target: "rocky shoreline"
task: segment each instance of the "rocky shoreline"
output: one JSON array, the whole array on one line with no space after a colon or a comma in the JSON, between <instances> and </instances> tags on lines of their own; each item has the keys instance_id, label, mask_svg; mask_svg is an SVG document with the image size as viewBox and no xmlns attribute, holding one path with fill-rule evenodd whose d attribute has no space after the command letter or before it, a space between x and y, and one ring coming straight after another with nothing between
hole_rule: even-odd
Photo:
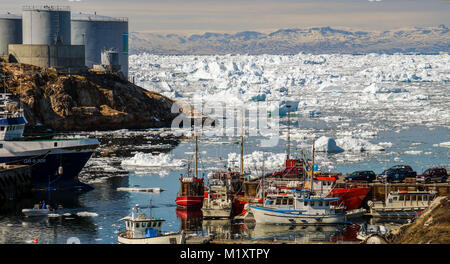
<instances>
[{"instance_id":1,"label":"rocky shoreline","mask_svg":"<svg viewBox=\"0 0 450 264\"><path fill-rule=\"evenodd\" d=\"M99 73L91 71L81 74L69 74L58 72L52 68L44 70L38 67L17 63L0 62L0 76L4 77L0 83L1 91L11 93L17 104L11 108L18 108L20 100L30 128L46 127L55 131L83 131L129 129L138 129L168 127L179 113L171 113L171 108L175 101L155 92L148 91L125 80L114 74Z\"/></svg>"},{"instance_id":2,"label":"rocky shoreline","mask_svg":"<svg viewBox=\"0 0 450 264\"><path fill-rule=\"evenodd\" d=\"M388 242L392 244L450 244L450 205L449 196L441 196L436 198L424 212L413 222L402 226L398 229L393 231L391 235L388 238Z\"/></svg>"}]
</instances>

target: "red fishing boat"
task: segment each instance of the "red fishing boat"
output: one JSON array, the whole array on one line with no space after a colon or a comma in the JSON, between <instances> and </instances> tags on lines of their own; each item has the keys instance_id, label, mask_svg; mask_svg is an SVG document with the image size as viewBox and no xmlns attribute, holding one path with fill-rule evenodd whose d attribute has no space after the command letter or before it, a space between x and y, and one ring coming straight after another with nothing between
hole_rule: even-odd
<instances>
[{"instance_id":1,"label":"red fishing boat","mask_svg":"<svg viewBox=\"0 0 450 264\"><path fill-rule=\"evenodd\" d=\"M180 177L180 191L177 196L176 201L177 207L182 208L200 208L203 206L204 194L204 183L202 177L201 179L194 177Z\"/></svg>"},{"instance_id":2,"label":"red fishing boat","mask_svg":"<svg viewBox=\"0 0 450 264\"><path fill-rule=\"evenodd\" d=\"M195 173L193 177L184 177L181 175L179 179L180 183L180 191L177 196L176 203L178 208L189 209L197 209L203 207L204 193L204 178L198 178L198 164L197 166L198 160L198 138L199 137L195 136Z\"/></svg>"}]
</instances>

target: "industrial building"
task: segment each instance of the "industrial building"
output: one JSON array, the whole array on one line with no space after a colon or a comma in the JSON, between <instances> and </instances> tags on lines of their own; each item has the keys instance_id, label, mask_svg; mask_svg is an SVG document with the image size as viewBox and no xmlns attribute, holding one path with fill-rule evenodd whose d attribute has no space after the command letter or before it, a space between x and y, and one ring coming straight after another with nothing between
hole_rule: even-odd
<instances>
[{"instance_id":1,"label":"industrial building","mask_svg":"<svg viewBox=\"0 0 450 264\"><path fill-rule=\"evenodd\" d=\"M22 44L22 17L18 15L8 13L6 14L0 14L0 56L8 56L8 44Z\"/></svg>"},{"instance_id":2,"label":"industrial building","mask_svg":"<svg viewBox=\"0 0 450 264\"><path fill-rule=\"evenodd\" d=\"M19 62L46 68L52 67L62 71L76 72L87 68L95 68L115 72L119 70L126 79L128 75L128 19L102 16L96 14L72 14L68 6L24 6L22 16L8 14L0 15L0 56L10 55ZM106 59L109 64L104 64Z\"/></svg>"},{"instance_id":3,"label":"industrial building","mask_svg":"<svg viewBox=\"0 0 450 264\"><path fill-rule=\"evenodd\" d=\"M95 65L101 65L101 54L103 51L113 49L117 51L119 56L119 65L121 65L121 71L126 79L128 75L128 18L116 18L92 14L73 13L71 20L71 37L73 45L85 45L86 57L86 66L91 68Z\"/></svg>"},{"instance_id":4,"label":"industrial building","mask_svg":"<svg viewBox=\"0 0 450 264\"><path fill-rule=\"evenodd\" d=\"M85 47L82 45L73 45L57 44L53 45L9 44L8 46L9 54L13 56L18 62L46 68L54 68L59 71L63 72L76 73L82 72L86 69L85 62Z\"/></svg>"}]
</instances>

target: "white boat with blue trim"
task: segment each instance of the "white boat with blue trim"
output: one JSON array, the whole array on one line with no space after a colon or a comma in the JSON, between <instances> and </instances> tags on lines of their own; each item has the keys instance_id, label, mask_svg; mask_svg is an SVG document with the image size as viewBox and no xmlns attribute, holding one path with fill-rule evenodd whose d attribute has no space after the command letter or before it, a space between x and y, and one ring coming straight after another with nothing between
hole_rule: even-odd
<instances>
[{"instance_id":1,"label":"white boat with blue trim","mask_svg":"<svg viewBox=\"0 0 450 264\"><path fill-rule=\"evenodd\" d=\"M343 207L333 205L338 202L339 198L335 197L312 196L309 190L293 190L292 193L284 195L268 195L265 200L262 206L251 205L250 207L257 224L278 224L301 225L315 225L338 224L345 223L346 217Z\"/></svg>"},{"instance_id":2,"label":"white boat with blue trim","mask_svg":"<svg viewBox=\"0 0 450 264\"><path fill-rule=\"evenodd\" d=\"M157 218L151 217L151 212L149 218L147 218L146 214L140 210L137 204L132 210L131 215L120 219L125 221L126 225L126 232L119 232L118 239L119 244L185 244L185 232L167 232L165 233L161 231L162 224L165 220L161 218Z\"/></svg>"}]
</instances>

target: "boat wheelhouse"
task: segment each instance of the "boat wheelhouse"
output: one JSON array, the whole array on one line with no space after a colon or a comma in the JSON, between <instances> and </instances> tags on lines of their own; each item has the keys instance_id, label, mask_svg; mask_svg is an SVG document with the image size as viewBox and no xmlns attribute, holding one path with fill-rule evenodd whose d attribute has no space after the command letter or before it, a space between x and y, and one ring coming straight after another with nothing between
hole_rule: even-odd
<instances>
[{"instance_id":1,"label":"boat wheelhouse","mask_svg":"<svg viewBox=\"0 0 450 264\"><path fill-rule=\"evenodd\" d=\"M203 218L207 219L211 219L230 218L232 214L232 202L231 198L228 194L228 189L226 185L217 184L217 183L208 186L205 192L205 197L202 208Z\"/></svg>"},{"instance_id":2,"label":"boat wheelhouse","mask_svg":"<svg viewBox=\"0 0 450 264\"><path fill-rule=\"evenodd\" d=\"M180 177L179 182L180 180L180 191L177 196L176 201L177 207L185 209L197 208L201 208L203 206L204 194L204 179L195 177Z\"/></svg>"}]
</instances>

